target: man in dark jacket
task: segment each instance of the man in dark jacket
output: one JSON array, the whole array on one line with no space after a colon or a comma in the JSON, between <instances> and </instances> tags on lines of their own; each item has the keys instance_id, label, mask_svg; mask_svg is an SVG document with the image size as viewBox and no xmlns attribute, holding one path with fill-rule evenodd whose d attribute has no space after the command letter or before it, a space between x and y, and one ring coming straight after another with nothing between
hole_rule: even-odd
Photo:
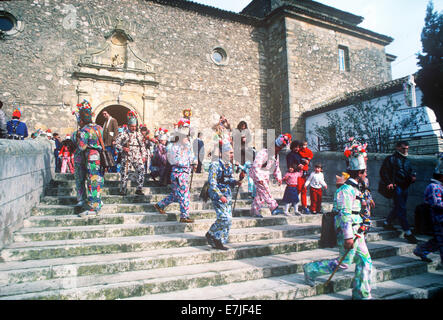
<instances>
[{"instance_id":1,"label":"man in dark jacket","mask_svg":"<svg viewBox=\"0 0 443 320\"><path fill-rule=\"evenodd\" d=\"M24 140L24 138L28 137L28 131L27 127L25 123L20 121L21 116L21 112L19 108L17 108L13 111L12 116L12 120L8 121L7 124L7 137L8 139L19 140Z\"/></svg>"},{"instance_id":2,"label":"man in dark jacket","mask_svg":"<svg viewBox=\"0 0 443 320\"><path fill-rule=\"evenodd\" d=\"M110 115L108 111L104 110L102 113L105 118L105 121L103 125L103 140L105 147L108 152L112 154L113 157L115 157L116 153L115 147L117 135L118 135L118 124L117 120ZM116 172L116 166L108 168L108 172Z\"/></svg>"},{"instance_id":3,"label":"man in dark jacket","mask_svg":"<svg viewBox=\"0 0 443 320\"><path fill-rule=\"evenodd\" d=\"M204 159L205 150L204 147L204 143L202 139L201 140L202 134L203 133L199 132L197 137L193 142L193 151L195 156L196 154L198 162L196 171L194 172L199 173L201 173L202 167L202 163Z\"/></svg>"},{"instance_id":4,"label":"man in dark jacket","mask_svg":"<svg viewBox=\"0 0 443 320\"><path fill-rule=\"evenodd\" d=\"M402 228L404 232L405 239L410 243L417 243L415 236L411 233L407 217L406 207L408 195L408 189L411 184L415 182L416 178L416 174L411 166L408 156L408 152L409 146L407 141L401 141L396 144L396 152L390 156L386 157L380 170L380 177L389 190L394 190L393 200L394 202L394 207L384 223L383 227L387 230L395 230L392 223L395 218L399 219Z\"/></svg>"}]
</instances>

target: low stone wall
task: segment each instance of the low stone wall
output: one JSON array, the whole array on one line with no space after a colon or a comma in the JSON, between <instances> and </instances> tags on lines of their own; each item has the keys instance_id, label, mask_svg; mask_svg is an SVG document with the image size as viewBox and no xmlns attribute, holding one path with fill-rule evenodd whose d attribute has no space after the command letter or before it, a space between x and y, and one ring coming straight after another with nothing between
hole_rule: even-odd
<instances>
[{"instance_id":1,"label":"low stone wall","mask_svg":"<svg viewBox=\"0 0 443 320\"><path fill-rule=\"evenodd\" d=\"M39 203L40 197L43 193L45 185L54 177L54 160L52 143L44 138L39 138L35 140L29 140L19 141L0 139L0 249L12 241L13 232L23 227L23 222L31 213L31 209Z\"/></svg>"},{"instance_id":2,"label":"low stone wall","mask_svg":"<svg viewBox=\"0 0 443 320\"><path fill-rule=\"evenodd\" d=\"M415 183L410 186L407 207L408 221L412 226L414 223L414 215L415 207L423 202L423 198L424 191L430 180L437 162L437 156L426 156L422 155L418 156L410 155L409 158L417 173L417 179ZM383 161L389 154L368 154L368 177L373 197L376 205L373 211L373 215L379 217L386 217L390 212L393 207L393 200L385 198L378 193L379 171ZM327 199L331 201L336 190L335 183L335 176L346 170L345 158L342 152L319 152L314 154L313 163L322 163L326 182L328 185L328 189L323 191L323 195ZM286 171L286 156L283 155L280 162L283 175Z\"/></svg>"}]
</instances>

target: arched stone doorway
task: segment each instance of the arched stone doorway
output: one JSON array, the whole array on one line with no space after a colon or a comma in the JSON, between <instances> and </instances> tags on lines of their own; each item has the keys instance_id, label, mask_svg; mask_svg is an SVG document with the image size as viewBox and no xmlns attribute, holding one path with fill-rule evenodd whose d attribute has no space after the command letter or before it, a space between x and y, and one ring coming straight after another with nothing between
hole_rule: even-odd
<instances>
[{"instance_id":1,"label":"arched stone doorway","mask_svg":"<svg viewBox=\"0 0 443 320\"><path fill-rule=\"evenodd\" d=\"M103 108L97 116L95 122L101 126L103 127L104 123L105 123L105 119L103 115L103 111L107 111L111 116L117 120L119 126L121 126L125 124L127 124L127 113L131 110L123 105L119 105L115 104L116 105L111 105L104 108Z\"/></svg>"}]
</instances>

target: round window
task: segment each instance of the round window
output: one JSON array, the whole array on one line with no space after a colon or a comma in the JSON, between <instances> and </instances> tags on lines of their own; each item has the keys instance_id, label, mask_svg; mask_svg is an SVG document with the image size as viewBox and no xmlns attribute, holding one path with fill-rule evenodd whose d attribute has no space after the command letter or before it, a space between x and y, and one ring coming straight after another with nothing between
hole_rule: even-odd
<instances>
[{"instance_id":1,"label":"round window","mask_svg":"<svg viewBox=\"0 0 443 320\"><path fill-rule=\"evenodd\" d=\"M13 15L5 11L0 11L0 34L4 35L11 36L22 30L22 23L18 21L17 20Z\"/></svg>"},{"instance_id":2,"label":"round window","mask_svg":"<svg viewBox=\"0 0 443 320\"><path fill-rule=\"evenodd\" d=\"M3 15L3 17L0 12L0 30L6 32L12 30L14 26L14 23L11 18L8 17Z\"/></svg>"},{"instance_id":3,"label":"round window","mask_svg":"<svg viewBox=\"0 0 443 320\"><path fill-rule=\"evenodd\" d=\"M216 64L220 65L224 65L226 64L228 59L226 51L222 48L218 47L214 49L213 50L211 56L212 61Z\"/></svg>"}]
</instances>

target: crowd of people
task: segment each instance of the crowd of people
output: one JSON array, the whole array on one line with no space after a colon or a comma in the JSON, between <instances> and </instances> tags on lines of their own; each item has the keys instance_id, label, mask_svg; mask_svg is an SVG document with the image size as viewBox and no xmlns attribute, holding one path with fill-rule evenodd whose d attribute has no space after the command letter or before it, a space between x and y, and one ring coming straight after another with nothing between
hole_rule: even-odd
<instances>
[{"instance_id":1,"label":"crowd of people","mask_svg":"<svg viewBox=\"0 0 443 320\"><path fill-rule=\"evenodd\" d=\"M314 154L308 147L307 141L293 140L289 133L280 134L272 145L258 151L250 145L251 135L246 122L242 120L235 129L223 115L212 128L213 135L209 153L205 148L201 131L196 134L191 122L192 110L186 109L172 131L162 128L156 129L151 139L147 126L138 124L136 112L129 111L127 115L127 125L120 126L108 111L103 112L105 119L103 126L93 123L91 105L84 99L75 113L78 129L62 141L59 134L40 130L32 134L31 138L44 137L53 141L56 171L74 173L77 192L77 206L84 208L79 216L85 217L98 215L102 206L101 194L105 172L120 172L120 194L127 197L129 172L134 171L136 178L136 196L143 196L144 179L150 178L162 186L171 185L171 193L153 205L160 214L166 214L166 207L173 202L179 202L181 223L193 223L190 208L190 197L194 172L208 171L207 194L216 213L216 220L210 227L205 236L209 245L215 249L228 250L229 235L238 190L246 177L249 195L253 200L251 206L251 217L262 218L261 209L266 205L273 215L291 215L290 210L292 205L294 214L322 214L322 189L327 189L322 164L314 161ZM339 257L305 264L303 268L307 285L315 286L315 277L349 268L352 263L356 264L352 296L356 299L371 299L372 262L365 239L371 224L371 212L375 205L369 186L367 174L367 145L350 138L344 152L347 170L336 176L336 190L334 194L333 209ZM383 225L385 230L394 230L393 220L399 219L405 239L410 243L419 244L407 222L406 207L409 186L415 182L416 175L408 158L408 143L400 140L394 153L385 159L381 168L379 192L393 199L394 206ZM443 203L442 199L443 183L442 157L425 192L425 201L430 207L435 236L430 241L417 245L414 254L423 260L429 262L428 254L437 250L443 259ZM4 138L22 140L28 136L26 125L20 121L21 114L19 109L14 110L12 119L6 123L0 101L0 135ZM271 192L270 178L271 174L279 185L286 184L281 208ZM286 156L287 173L281 174L279 154L287 148L291 150ZM114 159L113 164L105 165L106 154ZM209 168L204 167L206 156L210 158ZM310 195L310 207L307 202L308 187Z\"/></svg>"}]
</instances>

